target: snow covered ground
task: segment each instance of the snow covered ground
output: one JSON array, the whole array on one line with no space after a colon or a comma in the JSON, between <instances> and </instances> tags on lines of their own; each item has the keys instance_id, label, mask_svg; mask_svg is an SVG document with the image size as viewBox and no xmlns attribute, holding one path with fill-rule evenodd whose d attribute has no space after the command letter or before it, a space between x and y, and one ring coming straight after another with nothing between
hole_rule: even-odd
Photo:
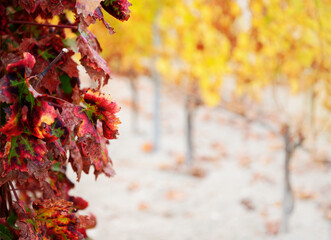
<instances>
[{"instance_id":1,"label":"snow covered ground","mask_svg":"<svg viewBox=\"0 0 331 240\"><path fill-rule=\"evenodd\" d=\"M303 150L297 150L291 166L292 174L291 178L296 198L294 211L289 220L289 232L276 234L281 217L282 191L283 143L280 137L269 132L259 124L247 123L241 118L223 110L206 108L198 110L195 118L194 143L196 149L194 166L190 167L183 164L185 153L183 99L167 89L162 90L161 120L161 149L155 153L148 150L152 141L153 119L153 89L152 82L145 78L139 79L140 109L137 134L132 131L129 82L124 79L115 77L105 89L123 107L119 115L121 122L119 139L111 141L109 151L117 175L111 179L101 176L95 182L93 174L83 176L72 193L88 200L90 205L87 211L96 214L98 222L96 228L87 232L93 239L104 240L112 239L117 240L251 240L267 239L283 240L331 240L331 221L326 220L327 208L331 203L331 169L325 162L315 161ZM73 181L75 176L71 173Z\"/></svg>"}]
</instances>

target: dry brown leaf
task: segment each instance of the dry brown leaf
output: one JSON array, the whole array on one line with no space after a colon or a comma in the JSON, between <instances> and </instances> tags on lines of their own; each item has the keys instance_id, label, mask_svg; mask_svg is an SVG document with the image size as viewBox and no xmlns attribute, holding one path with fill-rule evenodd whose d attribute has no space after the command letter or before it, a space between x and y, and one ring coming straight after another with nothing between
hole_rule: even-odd
<instances>
[{"instance_id":1,"label":"dry brown leaf","mask_svg":"<svg viewBox=\"0 0 331 240\"><path fill-rule=\"evenodd\" d=\"M209 122L211 119L211 115L208 113L206 113L203 117L203 121L205 122Z\"/></svg>"},{"instance_id":2,"label":"dry brown leaf","mask_svg":"<svg viewBox=\"0 0 331 240\"><path fill-rule=\"evenodd\" d=\"M325 212L325 216L328 221L331 221L331 208L328 208Z\"/></svg>"},{"instance_id":3,"label":"dry brown leaf","mask_svg":"<svg viewBox=\"0 0 331 240\"><path fill-rule=\"evenodd\" d=\"M311 191L303 190L298 189L298 190L295 191L294 194L296 198L304 200L311 200L316 199L317 195L317 194Z\"/></svg>"},{"instance_id":4,"label":"dry brown leaf","mask_svg":"<svg viewBox=\"0 0 331 240\"><path fill-rule=\"evenodd\" d=\"M228 154L226 148L222 143L218 142L214 142L211 144L211 148L216 151L218 152L220 158L224 158L228 156Z\"/></svg>"},{"instance_id":5,"label":"dry brown leaf","mask_svg":"<svg viewBox=\"0 0 331 240\"><path fill-rule=\"evenodd\" d=\"M279 231L280 223L279 221L268 221L267 219L266 224L266 233L269 235L277 235Z\"/></svg>"},{"instance_id":6,"label":"dry brown leaf","mask_svg":"<svg viewBox=\"0 0 331 240\"><path fill-rule=\"evenodd\" d=\"M137 181L133 181L129 184L128 189L129 191L133 191L139 189L140 185L139 184Z\"/></svg>"},{"instance_id":7,"label":"dry brown leaf","mask_svg":"<svg viewBox=\"0 0 331 240\"><path fill-rule=\"evenodd\" d=\"M245 132L244 139L261 139L261 135L255 132L249 130Z\"/></svg>"},{"instance_id":8,"label":"dry brown leaf","mask_svg":"<svg viewBox=\"0 0 331 240\"><path fill-rule=\"evenodd\" d=\"M250 167L252 161L250 157L248 156L243 156L239 157L239 165L242 167L246 167L244 168Z\"/></svg>"},{"instance_id":9,"label":"dry brown leaf","mask_svg":"<svg viewBox=\"0 0 331 240\"><path fill-rule=\"evenodd\" d=\"M276 142L271 142L273 143L269 144L269 149L272 150L282 150L284 148L284 144L280 141L274 141Z\"/></svg>"},{"instance_id":10,"label":"dry brown leaf","mask_svg":"<svg viewBox=\"0 0 331 240\"><path fill-rule=\"evenodd\" d=\"M149 205L145 202L143 201L139 203L138 206L138 210L143 211L145 211L149 209Z\"/></svg>"},{"instance_id":11,"label":"dry brown leaf","mask_svg":"<svg viewBox=\"0 0 331 240\"><path fill-rule=\"evenodd\" d=\"M169 171L176 170L177 168L177 166L175 166L169 163L160 163L162 164L158 164L160 165L158 166L160 170Z\"/></svg>"},{"instance_id":12,"label":"dry brown leaf","mask_svg":"<svg viewBox=\"0 0 331 240\"><path fill-rule=\"evenodd\" d=\"M219 160L220 158L209 156L200 156L202 157L198 157L198 159L203 161L210 162L215 162Z\"/></svg>"},{"instance_id":13,"label":"dry brown leaf","mask_svg":"<svg viewBox=\"0 0 331 240\"><path fill-rule=\"evenodd\" d=\"M152 152L154 148L153 144L149 142L147 142L143 144L142 147L142 151L146 153Z\"/></svg>"},{"instance_id":14,"label":"dry brown leaf","mask_svg":"<svg viewBox=\"0 0 331 240\"><path fill-rule=\"evenodd\" d=\"M183 192L175 190L169 190L166 194L166 198L169 200L180 201L185 199L185 194Z\"/></svg>"},{"instance_id":15,"label":"dry brown leaf","mask_svg":"<svg viewBox=\"0 0 331 240\"><path fill-rule=\"evenodd\" d=\"M244 198L246 199L242 199L240 203L247 209L245 210L251 210L249 211L255 210L255 207L251 200L252 199Z\"/></svg>"},{"instance_id":16,"label":"dry brown leaf","mask_svg":"<svg viewBox=\"0 0 331 240\"><path fill-rule=\"evenodd\" d=\"M253 173L253 174L252 178L250 182L251 184L262 181L265 182L269 183L271 184L275 182L269 177L260 173Z\"/></svg>"},{"instance_id":17,"label":"dry brown leaf","mask_svg":"<svg viewBox=\"0 0 331 240\"><path fill-rule=\"evenodd\" d=\"M185 157L182 155L177 155L176 158L176 163L177 165L181 165L185 163Z\"/></svg>"},{"instance_id":18,"label":"dry brown leaf","mask_svg":"<svg viewBox=\"0 0 331 240\"><path fill-rule=\"evenodd\" d=\"M272 139L276 139L280 136L279 135L273 132L269 132L266 136L266 138L271 140Z\"/></svg>"},{"instance_id":19,"label":"dry brown leaf","mask_svg":"<svg viewBox=\"0 0 331 240\"><path fill-rule=\"evenodd\" d=\"M204 178L205 177L207 173L206 170L205 170L200 167L192 167L190 170L190 174L195 177L202 178Z\"/></svg>"}]
</instances>

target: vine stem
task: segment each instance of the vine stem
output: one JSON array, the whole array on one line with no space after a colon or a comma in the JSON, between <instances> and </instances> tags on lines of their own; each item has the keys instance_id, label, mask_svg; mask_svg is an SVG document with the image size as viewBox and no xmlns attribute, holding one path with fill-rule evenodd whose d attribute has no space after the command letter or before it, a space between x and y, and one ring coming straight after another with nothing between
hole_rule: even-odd
<instances>
[{"instance_id":1,"label":"vine stem","mask_svg":"<svg viewBox=\"0 0 331 240\"><path fill-rule=\"evenodd\" d=\"M25 24L29 25L44 26L48 27L65 28L78 29L78 27L74 25L58 25L42 23L31 22L27 21L15 20L11 20L9 21L8 22L8 23L15 24Z\"/></svg>"},{"instance_id":2,"label":"vine stem","mask_svg":"<svg viewBox=\"0 0 331 240\"><path fill-rule=\"evenodd\" d=\"M13 182L8 181L10 182L8 182L16 199L18 202L19 200L19 198L15 189L12 183Z\"/></svg>"},{"instance_id":3,"label":"vine stem","mask_svg":"<svg viewBox=\"0 0 331 240\"><path fill-rule=\"evenodd\" d=\"M69 52L69 50L65 48L64 47L58 56L56 56L56 57L43 71L39 74L38 75L38 76L41 80L46 74L54 65L54 64L58 62L59 60L64 54Z\"/></svg>"},{"instance_id":4,"label":"vine stem","mask_svg":"<svg viewBox=\"0 0 331 240\"><path fill-rule=\"evenodd\" d=\"M62 50L55 58L42 72L37 75L33 76L29 78L29 81L34 78L36 79L36 84L35 82L34 86L30 86L29 89L30 90L34 93L33 94L37 96L39 96L43 95L39 93L34 89L37 88L39 84L43 78L47 73L60 59L64 54L69 52L70 51L66 48L63 48Z\"/></svg>"}]
</instances>

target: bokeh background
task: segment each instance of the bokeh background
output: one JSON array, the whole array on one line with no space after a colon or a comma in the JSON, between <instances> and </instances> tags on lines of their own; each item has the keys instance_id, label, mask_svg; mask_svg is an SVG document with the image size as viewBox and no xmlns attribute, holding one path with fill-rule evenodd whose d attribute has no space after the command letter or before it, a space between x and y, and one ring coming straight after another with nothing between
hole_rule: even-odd
<instances>
[{"instance_id":1,"label":"bokeh background","mask_svg":"<svg viewBox=\"0 0 331 240\"><path fill-rule=\"evenodd\" d=\"M123 107L119 115L122 122L119 139L110 142L109 151L117 175L111 179L101 177L95 182L91 176L83 176L75 191L90 201L89 211L96 213L98 221L97 228L90 231L90 236L96 239L255 239L317 239L326 240L331 239L331 177L330 173L331 89L331 0L223 0L131 0L131 17L127 22L121 22L104 13L106 19L117 33L110 36L102 23L98 22L90 28L97 37L103 50L102 55L108 62L113 75L109 84L102 89ZM92 84L85 73L81 71L85 85Z\"/></svg>"}]
</instances>

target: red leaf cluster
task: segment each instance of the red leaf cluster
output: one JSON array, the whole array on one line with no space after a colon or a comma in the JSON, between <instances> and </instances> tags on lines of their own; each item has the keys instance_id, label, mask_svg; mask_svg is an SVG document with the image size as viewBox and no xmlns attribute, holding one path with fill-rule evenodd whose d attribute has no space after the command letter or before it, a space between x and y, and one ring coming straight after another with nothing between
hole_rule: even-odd
<instances>
[{"instance_id":1,"label":"red leaf cluster","mask_svg":"<svg viewBox=\"0 0 331 240\"><path fill-rule=\"evenodd\" d=\"M130 16L130 12L129 8L131 5L131 3L129 1L125 0L106 0L102 2L101 3L102 7L110 14L114 17L122 21L126 21L128 20Z\"/></svg>"},{"instance_id":2,"label":"red leaf cluster","mask_svg":"<svg viewBox=\"0 0 331 240\"><path fill-rule=\"evenodd\" d=\"M107 148L108 139L115 139L118 134L118 126L120 122L116 115L120 108L108 95L92 89L81 90L77 64L72 58L74 54L73 48L81 54L80 62L85 68L90 77L101 84L106 84L111 74L106 62L99 55L101 49L96 37L86 28L97 20L102 21L111 34L113 30L105 20L101 11L100 0L33 0L23 0L13 1L5 0L0 3L0 34L2 38L2 47L0 51L0 191L0 225L9 239L87 239L86 230L95 226L96 222L94 215L84 216L78 214L79 210L86 209L89 203L82 198L70 195L69 191L74 187L74 183L69 180L66 174L67 166L70 162L79 182L82 172L88 174L92 165L96 177L102 173L108 176L113 176L114 172ZM118 19L125 20L129 17L128 1L112 1ZM65 27L70 29L77 37L74 41L66 39ZM64 10L71 11L75 14L75 22L70 22ZM58 15L59 25L49 25L48 20Z\"/></svg>"}]
</instances>

